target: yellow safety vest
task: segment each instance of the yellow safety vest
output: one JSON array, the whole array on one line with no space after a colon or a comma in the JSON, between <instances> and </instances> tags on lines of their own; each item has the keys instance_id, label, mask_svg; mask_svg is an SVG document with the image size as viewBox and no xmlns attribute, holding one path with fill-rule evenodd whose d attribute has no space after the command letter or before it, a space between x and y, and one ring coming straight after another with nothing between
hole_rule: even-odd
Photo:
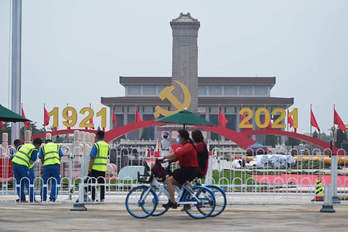
<instances>
[{"instance_id":1,"label":"yellow safety vest","mask_svg":"<svg viewBox=\"0 0 348 232\"><path fill-rule=\"evenodd\" d=\"M97 152L96 158L94 158L94 162L92 168L92 170L104 172L106 172L107 168L108 157L109 151L109 144L104 141L99 141L93 145L96 146Z\"/></svg>"},{"instance_id":2,"label":"yellow safety vest","mask_svg":"<svg viewBox=\"0 0 348 232\"><path fill-rule=\"evenodd\" d=\"M30 160L29 165L29 169L30 169L34 168L35 164L36 161L34 161Z\"/></svg>"},{"instance_id":3,"label":"yellow safety vest","mask_svg":"<svg viewBox=\"0 0 348 232\"><path fill-rule=\"evenodd\" d=\"M59 145L52 142L49 142L42 147L43 156L44 158L44 162L43 166L52 165L58 164L59 166L60 162L59 151L60 147Z\"/></svg>"},{"instance_id":4,"label":"yellow safety vest","mask_svg":"<svg viewBox=\"0 0 348 232\"><path fill-rule=\"evenodd\" d=\"M16 153L12 160L13 163L16 164L28 167L30 166L32 152L37 149L33 146L35 145L27 143L29 144L23 144L19 150Z\"/></svg>"}]
</instances>

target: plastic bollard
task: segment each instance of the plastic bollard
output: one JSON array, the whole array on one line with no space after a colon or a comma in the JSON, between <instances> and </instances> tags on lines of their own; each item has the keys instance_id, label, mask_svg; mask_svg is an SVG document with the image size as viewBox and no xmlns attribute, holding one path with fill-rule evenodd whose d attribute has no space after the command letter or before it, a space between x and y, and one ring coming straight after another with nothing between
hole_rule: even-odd
<instances>
[{"instance_id":1,"label":"plastic bollard","mask_svg":"<svg viewBox=\"0 0 348 232\"><path fill-rule=\"evenodd\" d=\"M83 183L79 183L79 197L78 201L74 203L72 208L71 211L87 211L87 208L85 207L84 196L84 185Z\"/></svg>"},{"instance_id":2,"label":"plastic bollard","mask_svg":"<svg viewBox=\"0 0 348 232\"><path fill-rule=\"evenodd\" d=\"M331 185L325 185L324 188L324 205L323 203L321 210L320 208L320 212L327 213L334 213L335 211L333 207L332 198L332 189Z\"/></svg>"}]
</instances>

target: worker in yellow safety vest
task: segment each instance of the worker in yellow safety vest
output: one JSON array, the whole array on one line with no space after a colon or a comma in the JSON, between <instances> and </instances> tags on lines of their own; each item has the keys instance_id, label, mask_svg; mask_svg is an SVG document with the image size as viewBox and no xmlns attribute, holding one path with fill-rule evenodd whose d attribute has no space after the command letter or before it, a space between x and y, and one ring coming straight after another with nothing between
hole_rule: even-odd
<instances>
[{"instance_id":1,"label":"worker in yellow safety vest","mask_svg":"<svg viewBox=\"0 0 348 232\"><path fill-rule=\"evenodd\" d=\"M49 180L52 180L50 196L49 200L52 202L56 201L58 194L58 189L57 185L60 185L61 178L60 175L60 165L63 154L62 150L60 145L55 143L50 140L46 140L46 144L40 149L39 156L43 165L43 172L42 176L43 180L43 187L41 191L41 201L47 201L47 185Z\"/></svg>"},{"instance_id":2,"label":"worker in yellow safety vest","mask_svg":"<svg viewBox=\"0 0 348 232\"><path fill-rule=\"evenodd\" d=\"M104 141L104 131L98 131L96 135L96 139L97 141L93 146L90 153L90 159L88 173L89 178L87 180L88 183L95 183L97 179L97 183L100 184L100 201L103 202L105 198L105 173L106 173L109 154L109 144ZM92 200L95 201L95 186L92 186Z\"/></svg>"},{"instance_id":3,"label":"worker in yellow safety vest","mask_svg":"<svg viewBox=\"0 0 348 232\"><path fill-rule=\"evenodd\" d=\"M29 175L29 168L32 162L36 162L38 150L41 147L42 140L38 138L31 143L27 143L23 144L15 154L12 159L12 163L14 175L17 185L17 193L19 197L19 201L23 202L27 201L25 199L24 187L28 189L29 193L30 202L34 202L34 194L33 189L29 190L29 182L32 186L34 180L30 180Z\"/></svg>"}]
</instances>

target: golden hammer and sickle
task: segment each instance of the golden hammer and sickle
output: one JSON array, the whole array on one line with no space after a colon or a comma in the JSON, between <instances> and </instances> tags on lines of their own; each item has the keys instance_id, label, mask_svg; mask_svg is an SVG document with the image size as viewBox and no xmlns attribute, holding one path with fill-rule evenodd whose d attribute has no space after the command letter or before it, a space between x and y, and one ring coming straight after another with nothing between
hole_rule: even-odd
<instances>
[{"instance_id":1,"label":"golden hammer and sickle","mask_svg":"<svg viewBox=\"0 0 348 232\"><path fill-rule=\"evenodd\" d=\"M174 80L175 83L180 87L184 94L184 101L183 103L179 101L175 95L173 93L174 88L175 90L175 86L171 85L172 86L168 86L161 90L160 94L159 92L159 97L162 101L166 99L177 109L174 111L169 111L159 106L156 106L155 110L154 117L157 118L161 115L167 116L173 114L190 107L191 101L191 95L186 85L185 85L181 82Z\"/></svg>"}]
</instances>

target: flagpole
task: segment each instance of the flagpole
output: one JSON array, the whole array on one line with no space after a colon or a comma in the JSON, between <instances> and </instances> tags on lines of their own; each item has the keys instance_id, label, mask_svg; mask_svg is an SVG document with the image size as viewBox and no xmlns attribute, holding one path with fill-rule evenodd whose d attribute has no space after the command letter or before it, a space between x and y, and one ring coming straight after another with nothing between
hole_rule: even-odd
<instances>
[{"instance_id":1,"label":"flagpole","mask_svg":"<svg viewBox=\"0 0 348 232\"><path fill-rule=\"evenodd\" d=\"M43 124L43 129L45 132L45 103L43 103L44 107L44 118L43 123L42 126Z\"/></svg>"},{"instance_id":2,"label":"flagpole","mask_svg":"<svg viewBox=\"0 0 348 232\"><path fill-rule=\"evenodd\" d=\"M312 104L310 104L310 137L312 137L312 124L311 120L312 112ZM310 144L310 151L312 154L312 144Z\"/></svg>"},{"instance_id":3,"label":"flagpole","mask_svg":"<svg viewBox=\"0 0 348 232\"><path fill-rule=\"evenodd\" d=\"M12 0L11 17L11 33L12 31L11 38L11 72L11 110L20 115L21 115L21 59L22 55L21 53L22 31L22 0ZM11 139L10 143L13 144L14 140L19 138L21 134L20 131L20 123L12 123L11 128Z\"/></svg>"},{"instance_id":4,"label":"flagpole","mask_svg":"<svg viewBox=\"0 0 348 232\"><path fill-rule=\"evenodd\" d=\"M286 119L287 129L286 127L287 131L289 131L289 119L288 121L289 117L289 109L287 109L287 115Z\"/></svg>"},{"instance_id":5,"label":"flagpole","mask_svg":"<svg viewBox=\"0 0 348 232\"><path fill-rule=\"evenodd\" d=\"M94 115L92 115L92 121L93 123L91 128L87 128L88 130L95 129L94 124L94 120L93 119ZM91 103L89 103L89 107L92 111Z\"/></svg>"},{"instance_id":6,"label":"flagpole","mask_svg":"<svg viewBox=\"0 0 348 232\"><path fill-rule=\"evenodd\" d=\"M333 104L334 112L333 126L332 129L332 145L335 146L335 133L336 129L335 124L335 104ZM332 150L331 151L332 153Z\"/></svg>"},{"instance_id":7,"label":"flagpole","mask_svg":"<svg viewBox=\"0 0 348 232\"><path fill-rule=\"evenodd\" d=\"M312 138L312 125L311 121L312 109L312 104L310 104L310 135Z\"/></svg>"},{"instance_id":8,"label":"flagpole","mask_svg":"<svg viewBox=\"0 0 348 232\"><path fill-rule=\"evenodd\" d=\"M47 129L46 131L46 126L44 126L44 130L46 134ZM46 105L44 102L44 111L46 108L45 109Z\"/></svg>"},{"instance_id":9,"label":"flagpole","mask_svg":"<svg viewBox=\"0 0 348 232\"><path fill-rule=\"evenodd\" d=\"M333 118L333 125L335 128L335 120ZM335 104L333 104L333 107L335 113ZM334 118L335 118L335 117L334 116Z\"/></svg>"},{"instance_id":10,"label":"flagpole","mask_svg":"<svg viewBox=\"0 0 348 232\"><path fill-rule=\"evenodd\" d=\"M221 126L220 122L221 124L220 120L220 116L219 118L220 115L220 111L221 113L222 111L220 107L220 104L218 104L218 125Z\"/></svg>"},{"instance_id":11,"label":"flagpole","mask_svg":"<svg viewBox=\"0 0 348 232\"><path fill-rule=\"evenodd\" d=\"M21 139L23 135L23 141L24 139L24 132L25 134L24 130L25 131L23 128L23 133L22 135L21 131L24 126L24 123L22 122L21 121L20 125L19 129L20 127L20 132L19 139ZM24 111L23 106L23 102L20 103L21 110L21 114L19 114L23 117L24 117L23 114Z\"/></svg>"}]
</instances>

